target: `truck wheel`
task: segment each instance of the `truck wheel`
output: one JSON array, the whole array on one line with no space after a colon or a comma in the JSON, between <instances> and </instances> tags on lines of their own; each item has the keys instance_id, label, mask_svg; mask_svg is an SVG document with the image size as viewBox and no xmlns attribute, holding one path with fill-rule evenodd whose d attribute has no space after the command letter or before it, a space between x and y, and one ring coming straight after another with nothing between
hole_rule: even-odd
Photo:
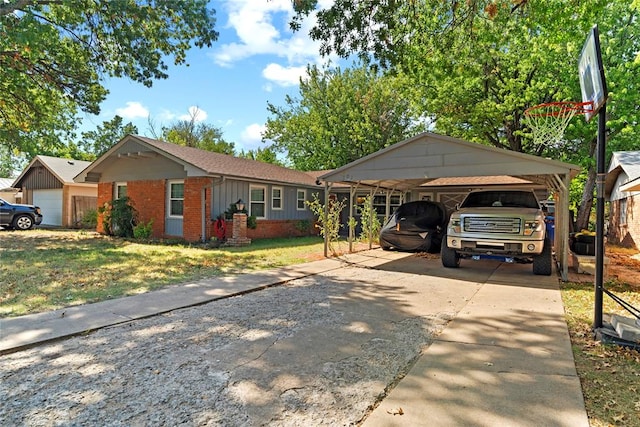
<instances>
[{"instance_id":1,"label":"truck wheel","mask_svg":"<svg viewBox=\"0 0 640 427\"><path fill-rule=\"evenodd\" d=\"M32 228L34 223L32 218L28 215L20 215L16 217L15 216L13 223L13 227L20 230L28 230Z\"/></svg>"},{"instance_id":2,"label":"truck wheel","mask_svg":"<svg viewBox=\"0 0 640 427\"><path fill-rule=\"evenodd\" d=\"M458 254L457 254L455 250L448 247L445 239L444 238L441 247L441 257L442 265L447 268L458 268L460 265L460 258Z\"/></svg>"},{"instance_id":3,"label":"truck wheel","mask_svg":"<svg viewBox=\"0 0 640 427\"><path fill-rule=\"evenodd\" d=\"M533 260L533 274L538 275L544 275L548 276L552 274L552 246L550 240L546 237L544 244L543 250L540 254L535 256Z\"/></svg>"}]
</instances>

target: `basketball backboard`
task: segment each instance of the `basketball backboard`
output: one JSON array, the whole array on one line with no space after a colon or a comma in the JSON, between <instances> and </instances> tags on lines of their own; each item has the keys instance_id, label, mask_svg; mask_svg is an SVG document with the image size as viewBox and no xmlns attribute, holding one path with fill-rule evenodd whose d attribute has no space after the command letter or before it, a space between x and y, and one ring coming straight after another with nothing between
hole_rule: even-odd
<instances>
[{"instance_id":1,"label":"basketball backboard","mask_svg":"<svg viewBox=\"0 0 640 427\"><path fill-rule=\"evenodd\" d=\"M583 102L591 102L593 106L591 110L584 115L587 122L600 111L599 110L606 101L607 95L607 91L600 47L598 27L594 26L591 30L586 40L581 53L579 61L579 76Z\"/></svg>"}]
</instances>

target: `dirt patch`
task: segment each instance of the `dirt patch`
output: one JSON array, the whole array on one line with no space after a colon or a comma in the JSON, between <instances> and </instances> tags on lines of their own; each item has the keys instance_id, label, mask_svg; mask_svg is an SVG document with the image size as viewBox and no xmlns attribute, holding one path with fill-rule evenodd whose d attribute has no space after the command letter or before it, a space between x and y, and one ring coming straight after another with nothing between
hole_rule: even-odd
<instances>
[{"instance_id":1,"label":"dirt patch","mask_svg":"<svg viewBox=\"0 0 640 427\"><path fill-rule=\"evenodd\" d=\"M636 291L640 291L640 253L635 250L608 245L605 248L605 256L609 259L609 263L606 269L604 280L610 282L615 282L628 285ZM595 276L591 274L578 274L570 259L569 276L569 281L579 283L594 282Z\"/></svg>"}]
</instances>

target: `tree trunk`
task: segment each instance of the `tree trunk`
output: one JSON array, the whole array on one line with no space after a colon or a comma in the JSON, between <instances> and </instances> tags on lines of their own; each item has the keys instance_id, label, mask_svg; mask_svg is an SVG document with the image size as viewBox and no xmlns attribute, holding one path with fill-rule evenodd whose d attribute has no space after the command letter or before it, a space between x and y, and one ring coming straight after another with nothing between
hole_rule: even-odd
<instances>
[{"instance_id":1,"label":"tree trunk","mask_svg":"<svg viewBox=\"0 0 640 427\"><path fill-rule=\"evenodd\" d=\"M595 167L591 166L588 170L588 175L584 185L583 193L576 217L576 226L575 230L579 231L583 229L589 229L589 220L593 205L595 183L596 181L596 172Z\"/></svg>"},{"instance_id":2,"label":"tree trunk","mask_svg":"<svg viewBox=\"0 0 640 427\"><path fill-rule=\"evenodd\" d=\"M595 184L597 172L595 163L589 165L587 178L584 185L582 197L575 221L575 231L579 231L583 229L588 230L590 217L593 205ZM593 158L597 147L597 138L592 138L589 144L589 156Z\"/></svg>"}]
</instances>

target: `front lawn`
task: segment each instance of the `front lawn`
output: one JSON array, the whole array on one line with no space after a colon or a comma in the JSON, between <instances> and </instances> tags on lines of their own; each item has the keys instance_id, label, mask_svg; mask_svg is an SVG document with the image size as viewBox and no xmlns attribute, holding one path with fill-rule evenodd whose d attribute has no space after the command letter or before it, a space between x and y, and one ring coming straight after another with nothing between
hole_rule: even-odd
<instances>
[{"instance_id":1,"label":"front lawn","mask_svg":"<svg viewBox=\"0 0 640 427\"><path fill-rule=\"evenodd\" d=\"M33 313L145 292L168 285L214 276L272 268L323 258L323 240L318 237L254 240L249 247L210 249L202 245L146 243L103 236L93 232L72 231L31 230L26 232L0 231L0 317L10 317Z\"/></svg>"}]
</instances>

